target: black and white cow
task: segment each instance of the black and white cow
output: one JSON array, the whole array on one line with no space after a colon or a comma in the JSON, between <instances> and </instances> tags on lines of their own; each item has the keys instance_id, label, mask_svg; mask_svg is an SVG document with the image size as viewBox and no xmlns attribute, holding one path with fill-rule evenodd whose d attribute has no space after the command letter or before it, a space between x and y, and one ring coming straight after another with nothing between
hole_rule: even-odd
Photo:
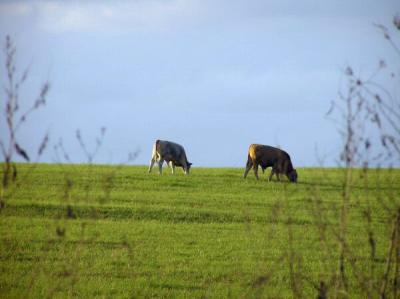
<instances>
[{"instance_id":1,"label":"black and white cow","mask_svg":"<svg viewBox=\"0 0 400 299\"><path fill-rule=\"evenodd\" d=\"M184 148L180 145L176 143L168 141L160 140L156 140L155 144L154 144L152 152L152 156L149 167L148 172L150 173L152 169L155 162L157 162L159 167L159 174L162 175L162 166L164 161L166 161L168 165L172 168L172 174L176 173L175 172L175 166L182 167L185 174L189 174L190 168L192 163L188 162Z\"/></svg>"}]
</instances>

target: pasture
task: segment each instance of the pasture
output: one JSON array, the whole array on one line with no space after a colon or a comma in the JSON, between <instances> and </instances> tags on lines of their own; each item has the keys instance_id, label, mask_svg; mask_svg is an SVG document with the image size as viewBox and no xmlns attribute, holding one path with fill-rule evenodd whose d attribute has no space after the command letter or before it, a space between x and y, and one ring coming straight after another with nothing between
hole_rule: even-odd
<instances>
[{"instance_id":1,"label":"pasture","mask_svg":"<svg viewBox=\"0 0 400 299\"><path fill-rule=\"evenodd\" d=\"M148 175L146 166L62 165L39 164L33 171L29 164L19 164L17 184L7 190L7 202L0 215L0 298L94 297L117 298L285 298L295 297L316 298L321 281L325 283L329 296L350 297L365 297L364 287L378 288L386 267L386 256L391 234L391 207L399 206L400 170L355 170L346 212L346 258L347 294L335 294L335 275L338 265L340 215L343 199L344 169L300 168L298 184L267 182L269 168L258 182L251 171L245 181L242 177L245 168L193 168L189 176L184 176L179 168L173 176L166 167L162 177L155 171ZM370 241L371 231L375 245L372 256Z\"/></svg>"}]
</instances>

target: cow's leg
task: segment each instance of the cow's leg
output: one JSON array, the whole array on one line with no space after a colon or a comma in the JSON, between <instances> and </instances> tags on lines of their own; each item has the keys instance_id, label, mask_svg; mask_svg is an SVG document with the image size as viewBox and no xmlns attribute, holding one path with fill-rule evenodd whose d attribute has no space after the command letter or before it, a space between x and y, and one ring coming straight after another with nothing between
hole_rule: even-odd
<instances>
[{"instance_id":1,"label":"cow's leg","mask_svg":"<svg viewBox=\"0 0 400 299\"><path fill-rule=\"evenodd\" d=\"M276 172L277 180L280 181L280 177L279 172Z\"/></svg>"},{"instance_id":2,"label":"cow's leg","mask_svg":"<svg viewBox=\"0 0 400 299\"><path fill-rule=\"evenodd\" d=\"M254 163L253 162L253 167L254 173L256 177L257 180L259 180L258 171L258 164Z\"/></svg>"},{"instance_id":3,"label":"cow's leg","mask_svg":"<svg viewBox=\"0 0 400 299\"><path fill-rule=\"evenodd\" d=\"M271 171L270 176L269 174L269 179L267 180L271 181L272 179L272 175L273 177L275 170L274 172L274 167Z\"/></svg>"},{"instance_id":4,"label":"cow's leg","mask_svg":"<svg viewBox=\"0 0 400 299\"><path fill-rule=\"evenodd\" d=\"M246 168L244 174L244 178L246 178L248 173L252 167L252 163L250 159L249 158L246 164Z\"/></svg>"},{"instance_id":5,"label":"cow's leg","mask_svg":"<svg viewBox=\"0 0 400 299\"><path fill-rule=\"evenodd\" d=\"M173 174L175 174L175 165L171 160L170 165L172 173Z\"/></svg>"},{"instance_id":6,"label":"cow's leg","mask_svg":"<svg viewBox=\"0 0 400 299\"><path fill-rule=\"evenodd\" d=\"M159 174L162 175L162 167L164 160L159 160L158 162L159 170Z\"/></svg>"},{"instance_id":7,"label":"cow's leg","mask_svg":"<svg viewBox=\"0 0 400 299\"><path fill-rule=\"evenodd\" d=\"M148 169L148 173L151 173L153 167L155 163L156 162L154 158L152 158L150 162L149 168Z\"/></svg>"},{"instance_id":8,"label":"cow's leg","mask_svg":"<svg viewBox=\"0 0 400 299\"><path fill-rule=\"evenodd\" d=\"M281 163L277 163L274 168L275 168L275 173L278 181L280 181L280 173L282 173L283 168Z\"/></svg>"}]
</instances>

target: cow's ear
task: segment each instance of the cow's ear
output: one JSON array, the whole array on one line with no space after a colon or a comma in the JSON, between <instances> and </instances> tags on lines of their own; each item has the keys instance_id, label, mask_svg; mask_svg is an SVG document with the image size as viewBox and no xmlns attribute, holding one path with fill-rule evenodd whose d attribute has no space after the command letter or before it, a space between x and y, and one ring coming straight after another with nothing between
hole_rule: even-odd
<instances>
[{"instance_id":1,"label":"cow's ear","mask_svg":"<svg viewBox=\"0 0 400 299\"><path fill-rule=\"evenodd\" d=\"M188 164L191 166L193 164L189 162Z\"/></svg>"}]
</instances>

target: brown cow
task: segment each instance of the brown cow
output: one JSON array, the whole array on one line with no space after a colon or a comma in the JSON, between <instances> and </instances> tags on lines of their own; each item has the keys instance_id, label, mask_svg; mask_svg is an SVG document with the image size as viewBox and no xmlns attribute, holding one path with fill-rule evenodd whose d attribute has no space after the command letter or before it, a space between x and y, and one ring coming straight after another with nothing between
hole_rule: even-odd
<instances>
[{"instance_id":1,"label":"brown cow","mask_svg":"<svg viewBox=\"0 0 400 299\"><path fill-rule=\"evenodd\" d=\"M265 145L255 144L250 144L248 152L248 158L244 175L245 179L251 168L253 168L256 178L259 179L258 174L258 168L260 165L263 171L268 167L272 167L271 173L269 177L269 181L271 180L273 175L275 174L279 182L280 180L280 174L283 174L287 176L290 182L297 182L297 171L293 167L289 154L282 150L277 148Z\"/></svg>"}]
</instances>

